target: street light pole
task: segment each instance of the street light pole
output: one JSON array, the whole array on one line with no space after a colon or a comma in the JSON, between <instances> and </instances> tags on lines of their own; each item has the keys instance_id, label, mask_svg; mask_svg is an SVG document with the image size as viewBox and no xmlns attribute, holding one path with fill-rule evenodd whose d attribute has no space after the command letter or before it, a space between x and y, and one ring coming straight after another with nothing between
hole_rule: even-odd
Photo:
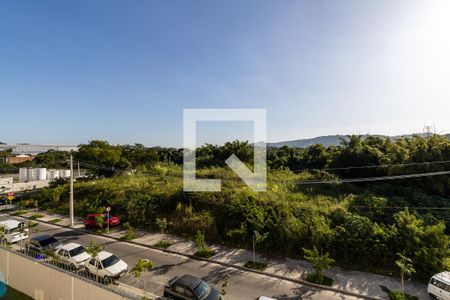
<instances>
[{"instance_id":1,"label":"street light pole","mask_svg":"<svg viewBox=\"0 0 450 300\"><path fill-rule=\"evenodd\" d=\"M73 227L74 225L74 204L73 185L73 178L74 180L73 171L73 155L71 151L70 156L70 202L69 206L70 210L70 226Z\"/></svg>"}]
</instances>

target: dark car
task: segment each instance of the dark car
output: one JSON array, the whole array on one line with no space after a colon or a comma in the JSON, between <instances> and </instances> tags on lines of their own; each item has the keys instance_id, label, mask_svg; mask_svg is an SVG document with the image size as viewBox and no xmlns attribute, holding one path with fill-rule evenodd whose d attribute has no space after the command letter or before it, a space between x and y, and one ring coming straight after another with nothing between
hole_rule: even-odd
<instances>
[{"instance_id":1,"label":"dark car","mask_svg":"<svg viewBox=\"0 0 450 300\"><path fill-rule=\"evenodd\" d=\"M62 245L61 241L50 235L46 234L42 234L31 238L29 240L26 244L25 246L28 252L35 253L35 254L39 253L43 253L48 250L56 250Z\"/></svg>"},{"instance_id":2,"label":"dark car","mask_svg":"<svg viewBox=\"0 0 450 300\"><path fill-rule=\"evenodd\" d=\"M197 300L222 300L224 299L218 289L209 286L206 282L199 278L189 275L184 275L180 277L175 277L168 281L164 288L164 297L171 299L178 300L184 300L188 299Z\"/></svg>"},{"instance_id":3,"label":"dark car","mask_svg":"<svg viewBox=\"0 0 450 300\"><path fill-rule=\"evenodd\" d=\"M91 214L87 215L86 219L83 221L86 228L96 228L103 227L107 225L107 214L103 213L99 213L101 214ZM109 226L114 227L112 226L116 226L120 224L120 219L116 216L110 216L109 219ZM99 218L101 218L102 222L102 223L99 222Z\"/></svg>"}]
</instances>

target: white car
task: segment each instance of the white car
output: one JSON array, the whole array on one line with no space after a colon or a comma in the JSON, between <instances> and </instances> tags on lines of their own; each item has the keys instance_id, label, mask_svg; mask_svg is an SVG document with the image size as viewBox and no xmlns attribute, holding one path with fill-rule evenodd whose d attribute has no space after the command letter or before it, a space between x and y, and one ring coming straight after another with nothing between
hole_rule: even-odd
<instances>
[{"instance_id":1,"label":"white car","mask_svg":"<svg viewBox=\"0 0 450 300\"><path fill-rule=\"evenodd\" d=\"M7 243L14 243L28 238L28 229L24 223L16 220L10 219L3 221L0 222L0 227L2 228L4 235L3 239L5 239Z\"/></svg>"},{"instance_id":2,"label":"white car","mask_svg":"<svg viewBox=\"0 0 450 300\"><path fill-rule=\"evenodd\" d=\"M443 300L450 300L450 272L440 272L442 273L435 274L430 280L427 288L428 292L431 297Z\"/></svg>"},{"instance_id":3,"label":"white car","mask_svg":"<svg viewBox=\"0 0 450 300\"><path fill-rule=\"evenodd\" d=\"M97 256L90 259L85 263L85 268L87 272L97 276L105 279L110 278L117 279L128 271L128 265L114 254L105 251L101 251Z\"/></svg>"},{"instance_id":4,"label":"white car","mask_svg":"<svg viewBox=\"0 0 450 300\"><path fill-rule=\"evenodd\" d=\"M58 258L65 263L70 266L77 269L84 266L85 264L92 256L86 252L86 249L82 245L75 243L68 243L61 246L55 253Z\"/></svg>"}]
</instances>

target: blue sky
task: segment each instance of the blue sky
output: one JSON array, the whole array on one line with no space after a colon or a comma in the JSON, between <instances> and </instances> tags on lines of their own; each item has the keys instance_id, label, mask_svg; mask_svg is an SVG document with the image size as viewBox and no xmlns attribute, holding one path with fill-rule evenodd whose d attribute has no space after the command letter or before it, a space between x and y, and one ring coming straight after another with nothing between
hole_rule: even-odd
<instances>
[{"instance_id":1,"label":"blue sky","mask_svg":"<svg viewBox=\"0 0 450 300\"><path fill-rule=\"evenodd\" d=\"M267 108L268 141L278 141L330 134L365 133L394 134L420 132L425 123L435 125L438 132L450 132L450 1L377 1L319 1L112 1L108 0L70 1L0 1L0 141L8 142L57 143L83 143L93 139L106 139L113 143L143 143L147 145L182 146L182 108ZM248 124L228 126L199 127L205 143L210 137L215 144L231 138L244 138L250 135Z\"/></svg>"}]
</instances>

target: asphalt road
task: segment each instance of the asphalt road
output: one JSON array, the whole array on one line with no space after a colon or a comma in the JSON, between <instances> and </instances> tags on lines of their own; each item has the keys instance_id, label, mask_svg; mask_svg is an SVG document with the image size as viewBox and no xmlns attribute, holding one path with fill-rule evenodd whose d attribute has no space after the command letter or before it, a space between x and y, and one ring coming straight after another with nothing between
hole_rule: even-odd
<instances>
[{"instance_id":1,"label":"asphalt road","mask_svg":"<svg viewBox=\"0 0 450 300\"><path fill-rule=\"evenodd\" d=\"M150 272L144 273L138 281L130 274L124 276L118 281L143 289L145 283L145 290L157 295L162 295L164 285L171 277L189 274L202 278L210 284L220 289L225 275L230 275L226 296L226 300L239 300L254 299L262 295L284 300L305 299L347 299L351 300L358 298L328 291L324 291L278 279L249 272L224 267L220 265L190 259L182 256L171 254L156 250L111 239L43 223L39 223L38 228L39 232L32 235L47 233L56 237L87 246L92 239L105 246L106 251L114 253L127 263L131 269L138 259L146 258L154 262L155 266ZM1 220L12 217L1 216Z\"/></svg>"}]
</instances>

